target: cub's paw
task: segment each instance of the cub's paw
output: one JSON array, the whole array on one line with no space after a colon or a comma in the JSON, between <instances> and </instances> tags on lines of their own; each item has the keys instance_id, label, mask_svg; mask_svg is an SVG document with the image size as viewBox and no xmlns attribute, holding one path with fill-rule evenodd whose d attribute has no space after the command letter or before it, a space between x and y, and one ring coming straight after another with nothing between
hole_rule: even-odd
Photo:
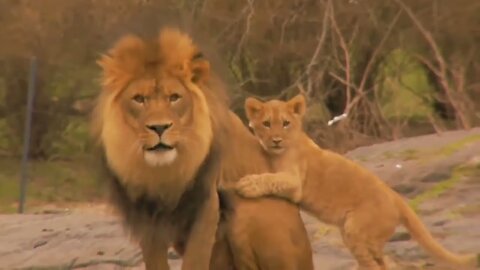
<instances>
[{"instance_id":1,"label":"cub's paw","mask_svg":"<svg viewBox=\"0 0 480 270\"><path fill-rule=\"evenodd\" d=\"M243 196L249 198L255 198L260 197L265 194L263 190L259 184L260 184L259 177L256 175L247 175L239 180L236 184L235 188L238 193Z\"/></svg>"}]
</instances>

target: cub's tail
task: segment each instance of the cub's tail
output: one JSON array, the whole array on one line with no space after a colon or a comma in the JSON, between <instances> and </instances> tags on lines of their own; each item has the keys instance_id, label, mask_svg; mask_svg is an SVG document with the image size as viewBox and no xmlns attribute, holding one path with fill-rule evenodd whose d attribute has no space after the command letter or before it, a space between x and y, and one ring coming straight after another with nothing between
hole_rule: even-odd
<instances>
[{"instance_id":1,"label":"cub's tail","mask_svg":"<svg viewBox=\"0 0 480 270\"><path fill-rule=\"evenodd\" d=\"M480 254L466 255L461 255L455 254L449 251L436 241L428 230L416 214L404 200L403 198L397 195L397 204L400 210L403 225L409 230L413 238L425 249L434 256L457 267L462 266L464 267L460 269L480 269Z\"/></svg>"}]
</instances>

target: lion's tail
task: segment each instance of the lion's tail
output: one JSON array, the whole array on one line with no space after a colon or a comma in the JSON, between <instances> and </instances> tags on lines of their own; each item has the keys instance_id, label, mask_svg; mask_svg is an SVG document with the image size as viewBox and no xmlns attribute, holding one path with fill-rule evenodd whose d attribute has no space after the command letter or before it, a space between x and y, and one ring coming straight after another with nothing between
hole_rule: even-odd
<instances>
[{"instance_id":1,"label":"lion's tail","mask_svg":"<svg viewBox=\"0 0 480 270\"><path fill-rule=\"evenodd\" d=\"M480 267L480 255L461 255L455 254L449 251L436 241L428 230L416 214L404 200L401 196L396 195L397 204L400 210L403 225L409 230L413 238L425 249L434 256L441 260L457 266L463 266L469 269L476 269L473 267Z\"/></svg>"}]
</instances>

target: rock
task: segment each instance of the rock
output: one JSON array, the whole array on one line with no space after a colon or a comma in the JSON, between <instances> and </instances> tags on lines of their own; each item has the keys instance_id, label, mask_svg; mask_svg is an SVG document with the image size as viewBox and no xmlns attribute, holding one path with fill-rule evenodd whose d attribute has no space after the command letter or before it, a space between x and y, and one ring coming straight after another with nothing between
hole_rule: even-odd
<instances>
[{"instance_id":1,"label":"rock","mask_svg":"<svg viewBox=\"0 0 480 270\"><path fill-rule=\"evenodd\" d=\"M411 239L411 237L409 233L405 232L397 232L399 233L395 233L390 239L389 242L406 241Z\"/></svg>"},{"instance_id":2,"label":"rock","mask_svg":"<svg viewBox=\"0 0 480 270\"><path fill-rule=\"evenodd\" d=\"M416 187L410 184L399 184L397 185L392 187L392 189L399 193L403 195L407 195L410 194L416 190Z\"/></svg>"},{"instance_id":3,"label":"rock","mask_svg":"<svg viewBox=\"0 0 480 270\"><path fill-rule=\"evenodd\" d=\"M439 171L433 171L425 175L422 178L418 179L422 182L427 183L434 183L446 180L450 178L451 178L452 167L447 170L442 169Z\"/></svg>"},{"instance_id":4,"label":"rock","mask_svg":"<svg viewBox=\"0 0 480 270\"><path fill-rule=\"evenodd\" d=\"M39 240L41 241L37 241L33 246L33 248L37 248L47 244L49 242L45 240Z\"/></svg>"},{"instance_id":5,"label":"rock","mask_svg":"<svg viewBox=\"0 0 480 270\"><path fill-rule=\"evenodd\" d=\"M93 211L89 209L66 211L49 210L37 215L0 215L0 269L60 269L71 268L87 270L109 270L118 269L141 270L145 269L139 247L128 235L118 218L100 210ZM422 159L421 153L442 148L474 135L480 134L479 127L465 131L444 132L441 136L429 135L362 147L348 154L353 158L362 156L361 163L383 179L398 192L411 198L442 183L438 181L451 178L451 169L459 165L478 166L479 162L480 142L473 142L461 147L453 154L436 156L428 159ZM464 254L480 251L480 203L480 182L477 176L469 174L444 191L429 198L419 206L420 217L437 241L453 252ZM315 269L330 270L339 270L350 269L356 266L355 260L343 244L341 235L335 228L317 237L321 222L301 212L312 244ZM394 234L386 246L385 252L394 263L393 270L414 270L425 269L446 270L421 248L417 242L410 238L410 234L399 226L399 231ZM180 270L182 259L171 249L168 255L171 270ZM416 160L401 161L401 155L394 155L413 148L419 154ZM395 153L387 160L383 154L388 151ZM401 163L402 169L395 168L395 164ZM451 213L459 213L454 219Z\"/></svg>"}]
</instances>

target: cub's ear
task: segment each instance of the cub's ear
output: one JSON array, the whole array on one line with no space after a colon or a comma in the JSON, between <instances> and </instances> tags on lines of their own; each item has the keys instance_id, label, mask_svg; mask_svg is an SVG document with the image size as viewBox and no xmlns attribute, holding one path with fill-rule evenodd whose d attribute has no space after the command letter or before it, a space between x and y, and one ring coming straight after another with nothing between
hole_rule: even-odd
<instances>
[{"instance_id":1,"label":"cub's ear","mask_svg":"<svg viewBox=\"0 0 480 270\"><path fill-rule=\"evenodd\" d=\"M209 78L210 70L210 65L209 61L205 59L202 53L196 53L191 60L190 66L191 74L191 78L192 82L197 83L202 83L206 82Z\"/></svg>"},{"instance_id":2,"label":"cub's ear","mask_svg":"<svg viewBox=\"0 0 480 270\"><path fill-rule=\"evenodd\" d=\"M245 101L245 106L244 106L247 118L250 120L257 118L262 111L263 109L263 104L261 101L257 99L252 97L248 97Z\"/></svg>"},{"instance_id":3,"label":"cub's ear","mask_svg":"<svg viewBox=\"0 0 480 270\"><path fill-rule=\"evenodd\" d=\"M299 115L297 116L303 117L306 111L306 102L305 97L301 94L299 94L292 98L287 102L288 107L293 113Z\"/></svg>"}]
</instances>

